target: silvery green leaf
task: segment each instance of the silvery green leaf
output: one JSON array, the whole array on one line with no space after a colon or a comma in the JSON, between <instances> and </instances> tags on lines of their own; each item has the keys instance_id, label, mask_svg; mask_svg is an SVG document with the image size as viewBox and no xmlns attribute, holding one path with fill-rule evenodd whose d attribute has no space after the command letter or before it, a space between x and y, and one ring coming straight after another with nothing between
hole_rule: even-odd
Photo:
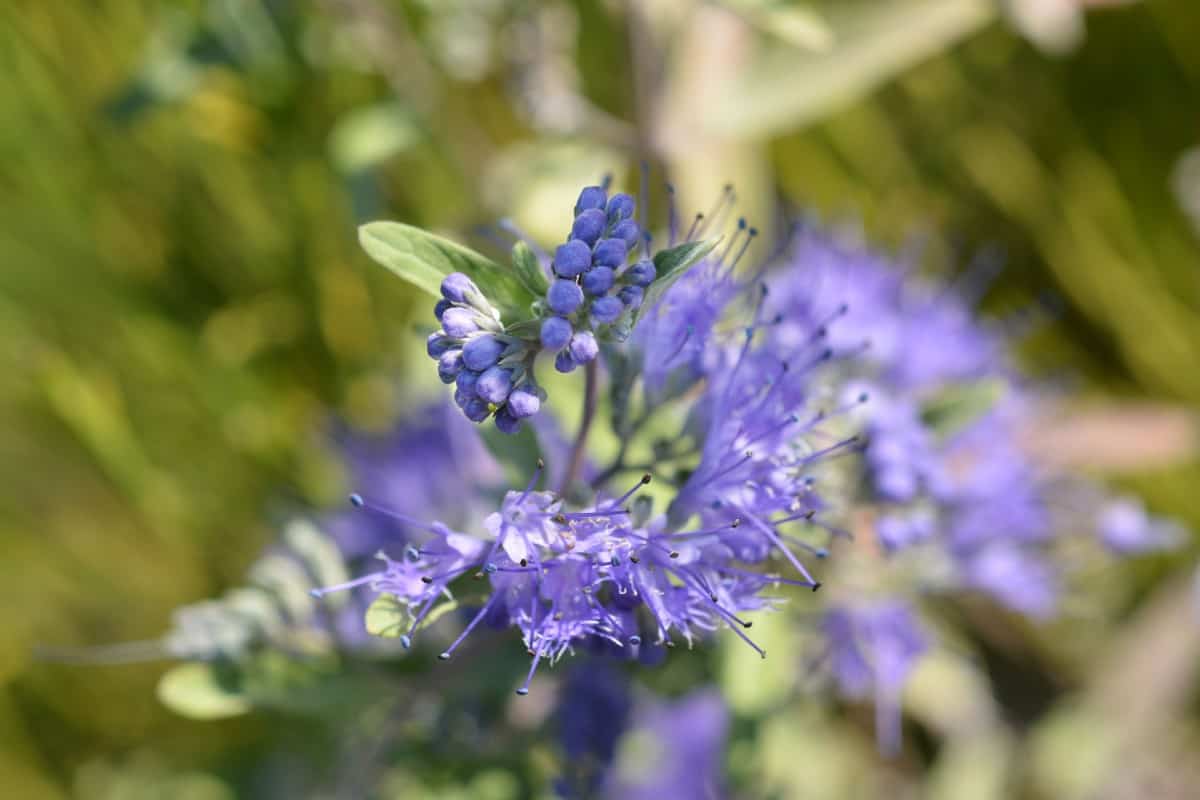
<instances>
[{"instance_id":1,"label":"silvery green leaf","mask_svg":"<svg viewBox=\"0 0 1200 800\"><path fill-rule=\"evenodd\" d=\"M280 554L272 554L259 559L251 569L249 576L251 584L259 586L270 593L279 603L291 620L299 622L310 618L314 609L314 601L310 594L312 587L312 580L294 559Z\"/></svg>"},{"instance_id":2,"label":"silvery green leaf","mask_svg":"<svg viewBox=\"0 0 1200 800\"><path fill-rule=\"evenodd\" d=\"M395 638L406 633L411 624L411 614L408 607L400 602L393 594L384 592L380 594L370 605L365 612L365 628L368 634L385 638Z\"/></svg>"},{"instance_id":3,"label":"silvery green leaf","mask_svg":"<svg viewBox=\"0 0 1200 800\"><path fill-rule=\"evenodd\" d=\"M396 638L409 633L412 622L411 610L390 593L381 593L369 606L365 615L365 627L369 634L385 638ZM418 631L430 626L443 616L463 606L477 605L486 602L486 598L472 598L460 601L448 597L444 602L437 605L422 619L416 630Z\"/></svg>"},{"instance_id":4,"label":"silvery green leaf","mask_svg":"<svg viewBox=\"0 0 1200 800\"><path fill-rule=\"evenodd\" d=\"M283 538L290 550L302 560L317 587L337 585L349 580L350 576L343 558L335 542L308 520L296 519L288 523L284 529ZM327 602L337 608L347 602L348 596L341 593L329 594Z\"/></svg>"},{"instance_id":5,"label":"silvery green leaf","mask_svg":"<svg viewBox=\"0 0 1200 800\"><path fill-rule=\"evenodd\" d=\"M227 718L244 714L251 709L252 703L246 696L221 684L213 666L205 663L185 663L174 667L165 673L159 680L156 691L159 700L172 711L192 719L211 720Z\"/></svg>"},{"instance_id":6,"label":"silvery green leaf","mask_svg":"<svg viewBox=\"0 0 1200 800\"><path fill-rule=\"evenodd\" d=\"M653 258L657 274L655 281L646 289L643 302L634 318L634 326L646 311L654 306L674 283L691 267L697 263L713 250L720 241L720 237L703 240L686 242L675 247L659 251Z\"/></svg>"},{"instance_id":7,"label":"silvery green leaf","mask_svg":"<svg viewBox=\"0 0 1200 800\"><path fill-rule=\"evenodd\" d=\"M440 285L444 277L455 272L465 273L476 283L490 302L500 310L509 324L521 318L534 297L516 278L511 270L466 247L410 225L397 222L377 221L359 227L359 241L370 257L392 272L433 297L441 298Z\"/></svg>"}]
</instances>

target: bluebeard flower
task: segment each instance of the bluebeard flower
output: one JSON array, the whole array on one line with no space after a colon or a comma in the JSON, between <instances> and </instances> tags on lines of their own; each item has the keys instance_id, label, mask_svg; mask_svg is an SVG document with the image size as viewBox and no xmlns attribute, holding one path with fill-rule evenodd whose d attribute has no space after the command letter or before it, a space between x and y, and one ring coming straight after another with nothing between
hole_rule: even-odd
<instances>
[{"instance_id":1,"label":"bluebeard flower","mask_svg":"<svg viewBox=\"0 0 1200 800\"><path fill-rule=\"evenodd\" d=\"M427 353L438 362L438 374L443 383L455 385L454 400L467 418L478 424L491 416L502 433L515 433L521 426L520 420L538 412L544 393L534 380L533 363L539 348L537 341L519 337L505 330L500 315L469 277L460 273L452 273L443 280L441 287L443 297L434 308L442 328L427 339ZM510 394L519 392L516 406L510 406ZM552 341L555 333L553 324L549 333ZM578 293L578 288L571 283L570 288Z\"/></svg>"},{"instance_id":2,"label":"bluebeard flower","mask_svg":"<svg viewBox=\"0 0 1200 800\"><path fill-rule=\"evenodd\" d=\"M968 301L952 287L919 279L907 266L846 237L841 238L810 224L797 227L782 263L772 272L769 311L785 314L771 333L781 349L802 346L814 326L828 326L826 342L836 353L857 351L864 339L871 341L870 349L859 356L860 363L880 384L897 389L898 395L911 390L926 391L944 384L967 381L1006 371L1005 342L978 319Z\"/></svg>"},{"instance_id":3,"label":"bluebeard flower","mask_svg":"<svg viewBox=\"0 0 1200 800\"><path fill-rule=\"evenodd\" d=\"M743 292L745 287L732 276L731 270L715 259L707 259L691 269L670 288L659 302L645 313L633 333L633 341L641 356L641 375L647 394L656 400L678 394L699 379L714 366L717 356L711 340L714 330L733 301Z\"/></svg>"},{"instance_id":4,"label":"bluebeard flower","mask_svg":"<svg viewBox=\"0 0 1200 800\"><path fill-rule=\"evenodd\" d=\"M611 659L596 657L586 660L571 669L561 687L555 717L558 738L564 753L564 774L554 783L558 796L572 800L597 796L614 761L619 741L628 728L633 704L628 677L620 672Z\"/></svg>"},{"instance_id":5,"label":"bluebeard flower","mask_svg":"<svg viewBox=\"0 0 1200 800\"><path fill-rule=\"evenodd\" d=\"M624 800L661 800L665 798L694 798L708 800L727 796L723 787L723 759L730 721L729 712L719 692L702 688L674 701L645 698L636 704L630 729L621 742L617 766L604 796Z\"/></svg>"},{"instance_id":6,"label":"bluebeard flower","mask_svg":"<svg viewBox=\"0 0 1200 800\"><path fill-rule=\"evenodd\" d=\"M621 319L640 305L641 289L654 279L654 263L646 258L627 268L627 263L644 239L641 228L633 218L635 203L629 195L618 193L609 198L605 185L583 188L575 207L575 215L568 241L556 248L550 266L552 278L545 300L547 315L541 323L540 344L555 353L555 366L559 372L568 372L595 359L598 350L593 330L610 327L615 332Z\"/></svg>"},{"instance_id":7,"label":"bluebeard flower","mask_svg":"<svg viewBox=\"0 0 1200 800\"><path fill-rule=\"evenodd\" d=\"M1061 590L1061 579L1052 563L1043 552L1009 541L998 539L956 554L962 586L984 592L1003 605L1014 611L1039 620L1049 619L1057 612Z\"/></svg>"},{"instance_id":8,"label":"bluebeard flower","mask_svg":"<svg viewBox=\"0 0 1200 800\"><path fill-rule=\"evenodd\" d=\"M920 279L904 266L857 243L840 239L809 226L800 228L784 263L772 276L768 307L780 313L780 322L768 330L775 348L802 347L814 325L826 332L825 340L834 353L850 353L868 336L870 347L838 363L838 374L826 378L843 381L842 397L864 392L872 398L855 413L855 420L867 443L864 452L868 499L880 505L876 535L890 553L919 545L939 547L948 558L958 587L983 591L1011 609L1043 618L1053 612L1060 582L1047 548L1063 526L1052 505L1060 489L1021 447L1020 432L1029 410L1015 383L1002 337L977 319L970 299L953 288ZM974 386L996 387L989 407L975 410L952 430L939 430L929 405L937 399Z\"/></svg>"},{"instance_id":9,"label":"bluebeard flower","mask_svg":"<svg viewBox=\"0 0 1200 800\"><path fill-rule=\"evenodd\" d=\"M816 528L824 539L836 532L816 518L826 507L817 490L816 471L826 460L859 448L859 437L831 438L823 425L846 414L868 399L866 395L855 397L847 407L821 403L824 398L813 380L816 369L830 361L834 353L821 342L821 332L814 329L807 345L782 357L768 339L755 341L764 326L760 302L753 325L745 329L740 346L725 349L722 357L709 369L705 391L694 410L692 421L702 441L700 460L671 505L670 518L677 523L697 514L704 525L739 523L739 532L722 538L743 561L761 561L774 551L785 557L814 590L819 585L793 552L795 548L823 558L827 550L784 532L784 526Z\"/></svg>"},{"instance_id":10,"label":"bluebeard flower","mask_svg":"<svg viewBox=\"0 0 1200 800\"><path fill-rule=\"evenodd\" d=\"M569 511L556 494L536 490L541 465L525 490L507 492L498 510L486 518L475 535L458 532L439 522L424 523L355 494L351 500L357 506L403 523L410 530L420 532L399 555L380 553L385 568L375 573L318 591L317 595L364 586L374 592L387 594L409 609L411 624L400 640L406 647L441 598L451 598L455 581L464 578L485 582L491 593L441 658L450 659L469 634L485 619L515 627L532 658L529 673L517 693L525 694L540 663L553 663L582 644L605 643L608 648L638 658L647 648L693 642L718 628L727 627L763 656L765 652L744 633L752 624L740 615L772 606L764 592L784 582L814 587L812 580L793 580L749 570L738 562L761 562L764 548L738 545L738 520L699 530L669 530L661 517L642 527L632 524L627 503L651 479L648 474L619 498L602 497L580 511Z\"/></svg>"},{"instance_id":11,"label":"bluebeard flower","mask_svg":"<svg viewBox=\"0 0 1200 800\"><path fill-rule=\"evenodd\" d=\"M1108 550L1119 555L1133 555L1170 549L1178 546L1184 538L1181 528L1176 522L1156 518L1148 514L1140 502L1132 498L1118 498L1108 501L1100 510L1097 522L1097 530L1101 541Z\"/></svg>"},{"instance_id":12,"label":"bluebeard flower","mask_svg":"<svg viewBox=\"0 0 1200 800\"><path fill-rule=\"evenodd\" d=\"M890 754L898 751L901 739L900 694L911 672L928 647L928 641L912 610L901 601L892 600L831 607L826 611L821 625L830 670L841 694L852 699L874 701L876 712L876 732L882 752Z\"/></svg>"},{"instance_id":13,"label":"bluebeard flower","mask_svg":"<svg viewBox=\"0 0 1200 800\"><path fill-rule=\"evenodd\" d=\"M499 484L503 476L500 466L487 450L474 427L464 420L448 402L438 402L419 406L386 434L375 435L341 432L336 442L344 457L351 484L362 494L388 507L404 507L416 518L438 517L454 528L474 524L486 515L482 489ZM353 563L365 556L373 556L380 548L401 546L418 532L399 520L380 515L342 512L325 516L319 524L331 534L344 557ZM463 491L463 485L475 487L477 491Z\"/></svg>"}]
</instances>

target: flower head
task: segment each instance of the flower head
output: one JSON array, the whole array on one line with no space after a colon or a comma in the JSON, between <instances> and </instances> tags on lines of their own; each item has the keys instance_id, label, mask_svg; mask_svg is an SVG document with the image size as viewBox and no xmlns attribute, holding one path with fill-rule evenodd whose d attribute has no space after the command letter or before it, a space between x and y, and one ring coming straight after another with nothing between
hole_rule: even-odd
<instances>
[{"instance_id":1,"label":"flower head","mask_svg":"<svg viewBox=\"0 0 1200 800\"><path fill-rule=\"evenodd\" d=\"M911 609L900 600L831 607L826 611L821 625L830 671L841 693L852 699L874 699L877 714L876 727L881 749L886 753L897 752L900 742L900 693L916 663L928 648L928 641Z\"/></svg>"}]
</instances>

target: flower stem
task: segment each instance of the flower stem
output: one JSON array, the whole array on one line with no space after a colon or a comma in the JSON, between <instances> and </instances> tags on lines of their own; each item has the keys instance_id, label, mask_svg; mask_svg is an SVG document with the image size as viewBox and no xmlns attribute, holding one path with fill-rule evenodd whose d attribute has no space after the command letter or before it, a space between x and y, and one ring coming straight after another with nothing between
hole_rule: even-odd
<instances>
[{"instance_id":1,"label":"flower stem","mask_svg":"<svg viewBox=\"0 0 1200 800\"><path fill-rule=\"evenodd\" d=\"M585 365L585 391L581 421L571 452L569 462L558 490L559 494L565 493L578 478L583 463L587 438L596 412L598 389L598 374L597 361L594 359Z\"/></svg>"}]
</instances>

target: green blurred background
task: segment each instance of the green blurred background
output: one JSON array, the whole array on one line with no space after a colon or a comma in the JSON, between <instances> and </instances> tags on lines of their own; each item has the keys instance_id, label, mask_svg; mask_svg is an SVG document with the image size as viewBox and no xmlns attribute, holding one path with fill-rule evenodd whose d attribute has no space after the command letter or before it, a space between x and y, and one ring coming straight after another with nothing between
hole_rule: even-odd
<instances>
[{"instance_id":1,"label":"green blurred background","mask_svg":"<svg viewBox=\"0 0 1200 800\"><path fill-rule=\"evenodd\" d=\"M546 241L564 229L576 188L610 170L631 184L639 157L668 168L685 210L706 206L721 183L735 182L746 210L768 224L784 203L861 226L888 247L920 242L933 269L955 270L983 248L1000 248L1007 266L987 299L997 313L1012 315L1053 298L1025 348L1032 368L1084 398L1072 429L1054 431L1054 454L1111 476L1143 494L1152 508L1200 524L1192 412L1200 401L1200 10L1195 0L1137 3L890 0L852 3L443 0L9 1L0 6L0 759L0 792L11 798L226 798L282 746L304 751L303 732L282 715L201 724L173 716L153 699L162 664L75 667L32 660L35 644L82 646L154 638L166 628L172 608L233 586L287 510L336 504L345 482L326 435L335 418L378 431L431 387L412 325L425 304L358 252L355 224L386 216L467 238L476 225L509 216ZM1021 720L1000 752L990 738L946 770L1002 776L988 785L911 774L905 790L940 796L1070 796L1088 740L1139 720L1170 767L1150 774L1160 797L1193 797L1199 780L1176 765L1196 756L1195 614L1182 610L1195 549L1105 576L1106 615L1083 621L1089 647L1051 631L1024 630L1011 652L1051 699ZM783 737L758 763L779 797L871 796L875 790L827 776L825 790L791 780L788 753L821 743ZM1145 691L1145 666L1122 655L1145 654L1174 678L1173 693ZM1108 708L1104 724L1088 725L1082 707Z\"/></svg>"}]
</instances>

